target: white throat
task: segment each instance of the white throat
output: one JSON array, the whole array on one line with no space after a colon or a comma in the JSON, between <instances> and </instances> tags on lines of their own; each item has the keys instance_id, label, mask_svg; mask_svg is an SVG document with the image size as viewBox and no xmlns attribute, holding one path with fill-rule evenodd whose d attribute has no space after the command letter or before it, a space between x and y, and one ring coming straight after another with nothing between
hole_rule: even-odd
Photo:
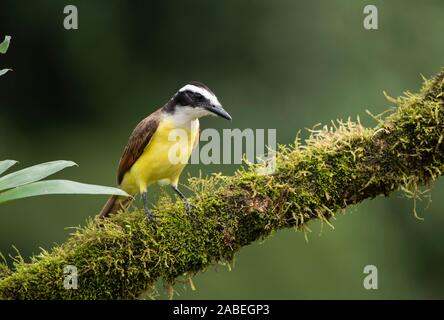
<instances>
[{"instance_id":1,"label":"white throat","mask_svg":"<svg viewBox=\"0 0 444 320\"><path fill-rule=\"evenodd\" d=\"M182 106L176 108L172 114L168 113L164 114L165 118L171 121L177 126L189 127L191 125L199 125L199 121L198 118L212 114L206 110L201 108L197 108L186 106Z\"/></svg>"}]
</instances>

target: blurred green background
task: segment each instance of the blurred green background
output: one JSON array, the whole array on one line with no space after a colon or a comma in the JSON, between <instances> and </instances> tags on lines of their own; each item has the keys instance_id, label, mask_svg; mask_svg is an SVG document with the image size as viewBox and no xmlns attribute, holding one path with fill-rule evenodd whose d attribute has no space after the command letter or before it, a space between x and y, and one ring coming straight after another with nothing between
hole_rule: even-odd
<instances>
[{"instance_id":1,"label":"blurred green background","mask_svg":"<svg viewBox=\"0 0 444 320\"><path fill-rule=\"evenodd\" d=\"M364 110L380 113L389 106L382 93L397 96L407 89L416 91L421 83L420 73L430 77L444 65L444 3L439 0L416 1L412 0L371 1L379 10L379 31L366 31L363 27L363 8L369 1L234 1L71 1L64 3L50 0L28 1L1 0L0 5L0 36L9 35L13 37L10 49L0 60L1 66L15 69L0 79L0 159L15 159L21 162L15 169L46 161L64 159L76 161L81 167L68 169L57 176L89 183L114 185L116 165L132 128L144 117L168 100L173 93L187 81L198 80L208 84L216 93L234 119L231 123L215 118L202 119L202 127L227 128L276 128L278 143L291 143L298 130L335 119L359 116L365 125L375 125ZM313 231L306 244L303 234L289 230L279 232L265 241L242 249L236 258L234 270L230 272L223 266L212 268L195 278L196 292L176 285L180 298L258 298L297 299L320 298L444 298L444 251L442 247L444 219L444 180L440 179L433 186L431 204L422 203L419 211L425 221L414 219L411 201L396 194L389 198L377 198L350 209L334 221L335 231L326 227L320 236L319 222L310 224ZM64 241L70 232L65 227L82 225L87 217L95 216L107 198L103 196L50 196L9 203L0 207L0 251L6 254L13 253L12 244L26 257ZM68 31L63 28L63 7L68 4L78 5L79 13L79 30ZM379 290L363 289L363 267L369 264L377 265L379 273ZM221 171L226 174L234 173L236 166L190 165L185 171L191 175ZM158 187L152 187L151 201L155 200Z\"/></svg>"}]
</instances>

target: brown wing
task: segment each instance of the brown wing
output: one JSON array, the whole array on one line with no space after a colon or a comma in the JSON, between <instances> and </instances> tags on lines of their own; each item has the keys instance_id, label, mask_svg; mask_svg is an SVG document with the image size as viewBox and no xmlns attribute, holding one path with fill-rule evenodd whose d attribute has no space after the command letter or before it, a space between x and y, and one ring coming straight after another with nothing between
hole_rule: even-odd
<instances>
[{"instance_id":1,"label":"brown wing","mask_svg":"<svg viewBox=\"0 0 444 320\"><path fill-rule=\"evenodd\" d=\"M132 133L127 144L125 148L122 156L120 160L117 175L117 180L119 185L120 185L126 172L127 172L141 155L146 147L149 143L153 135L157 128L160 121L160 117L161 109L159 109L153 113L149 116L141 121L136 127Z\"/></svg>"}]
</instances>

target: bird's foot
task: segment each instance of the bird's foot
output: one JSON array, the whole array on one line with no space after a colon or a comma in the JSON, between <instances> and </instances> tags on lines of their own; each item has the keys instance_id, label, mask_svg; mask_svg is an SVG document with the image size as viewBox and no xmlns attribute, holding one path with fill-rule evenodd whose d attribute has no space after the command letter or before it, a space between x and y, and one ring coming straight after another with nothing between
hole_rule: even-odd
<instances>
[{"instance_id":1,"label":"bird's foot","mask_svg":"<svg viewBox=\"0 0 444 320\"><path fill-rule=\"evenodd\" d=\"M145 208L145 211L144 209L146 216L148 224L149 223L156 223L157 219L155 215L147 208Z\"/></svg>"},{"instance_id":2,"label":"bird's foot","mask_svg":"<svg viewBox=\"0 0 444 320\"><path fill-rule=\"evenodd\" d=\"M196 218L193 213L193 209L195 209L195 208L189 201L182 192L178 189L176 185L171 185L172 189L177 193L182 200L184 204L185 209L188 215L195 221L196 221Z\"/></svg>"},{"instance_id":3,"label":"bird's foot","mask_svg":"<svg viewBox=\"0 0 444 320\"><path fill-rule=\"evenodd\" d=\"M142 197L143 201L144 209L146 216L148 224L149 223L155 223L157 219L156 218L156 217L150 210L148 205L147 194L145 191L143 194L142 192Z\"/></svg>"},{"instance_id":4,"label":"bird's foot","mask_svg":"<svg viewBox=\"0 0 444 320\"><path fill-rule=\"evenodd\" d=\"M195 206L192 204L186 199L184 201L184 206L186 211L189 216L193 215L193 209L195 209Z\"/></svg>"},{"instance_id":5,"label":"bird's foot","mask_svg":"<svg viewBox=\"0 0 444 320\"><path fill-rule=\"evenodd\" d=\"M193 211L196 207L192 204L186 199L184 199L184 206L188 216L189 216L195 225L200 226L201 224L199 220L197 218Z\"/></svg>"}]
</instances>

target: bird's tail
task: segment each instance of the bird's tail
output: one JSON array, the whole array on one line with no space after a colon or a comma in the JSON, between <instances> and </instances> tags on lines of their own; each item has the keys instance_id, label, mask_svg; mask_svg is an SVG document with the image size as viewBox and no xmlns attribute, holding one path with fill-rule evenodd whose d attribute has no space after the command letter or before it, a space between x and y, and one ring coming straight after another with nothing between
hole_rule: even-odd
<instances>
[{"instance_id":1,"label":"bird's tail","mask_svg":"<svg viewBox=\"0 0 444 320\"><path fill-rule=\"evenodd\" d=\"M118 212L118 210L122 209L126 207L133 201L133 197L127 197L111 196L106 203L99 214L98 213L98 218L103 218L107 217L111 214L114 214Z\"/></svg>"}]
</instances>

